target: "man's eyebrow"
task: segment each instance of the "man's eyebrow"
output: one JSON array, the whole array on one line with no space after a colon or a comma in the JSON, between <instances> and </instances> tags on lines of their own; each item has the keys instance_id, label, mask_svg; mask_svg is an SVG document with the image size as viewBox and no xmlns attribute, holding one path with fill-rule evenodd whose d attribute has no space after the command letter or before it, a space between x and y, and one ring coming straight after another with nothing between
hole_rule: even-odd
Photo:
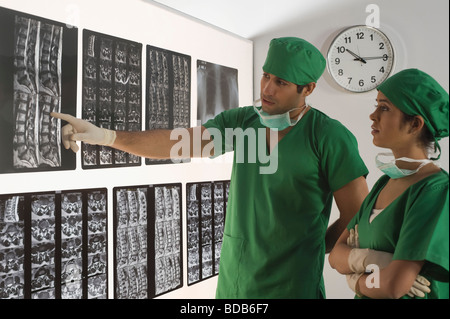
<instances>
[{"instance_id":1,"label":"man's eyebrow","mask_svg":"<svg viewBox=\"0 0 450 319\"><path fill-rule=\"evenodd\" d=\"M280 80L287 83L292 83L293 85L293 83L289 81L279 77L273 74L267 72L263 72L263 75L268 75L272 76L275 80Z\"/></svg>"},{"instance_id":2,"label":"man's eyebrow","mask_svg":"<svg viewBox=\"0 0 450 319\"><path fill-rule=\"evenodd\" d=\"M284 82L291 83L293 83L277 76L274 76L276 80L280 80Z\"/></svg>"}]
</instances>

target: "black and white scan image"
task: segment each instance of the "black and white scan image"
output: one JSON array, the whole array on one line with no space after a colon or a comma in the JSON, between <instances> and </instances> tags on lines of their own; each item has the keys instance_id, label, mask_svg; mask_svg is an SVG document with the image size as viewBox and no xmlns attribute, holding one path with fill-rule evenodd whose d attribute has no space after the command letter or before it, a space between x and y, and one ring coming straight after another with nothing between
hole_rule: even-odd
<instances>
[{"instance_id":1,"label":"black and white scan image","mask_svg":"<svg viewBox=\"0 0 450 319\"><path fill-rule=\"evenodd\" d=\"M167 185L120 187L114 189L115 259L115 299L144 299L153 298L157 296L182 287L181 211L181 186L177 184Z\"/></svg>"},{"instance_id":2,"label":"black and white scan image","mask_svg":"<svg viewBox=\"0 0 450 319\"><path fill-rule=\"evenodd\" d=\"M0 299L23 299L24 297L24 233L24 212L23 210L24 200L23 196L9 196L5 197L0 197Z\"/></svg>"},{"instance_id":3,"label":"black and white scan image","mask_svg":"<svg viewBox=\"0 0 450 319\"><path fill-rule=\"evenodd\" d=\"M71 169L75 169L75 159L73 155L65 151L61 144L61 121L50 116L50 112L74 112L76 105L76 66L77 44L77 29L60 23L6 9L0 8L0 20L2 24L0 32L0 147L2 151L0 158L0 172L20 172Z\"/></svg>"},{"instance_id":4,"label":"black and white scan image","mask_svg":"<svg viewBox=\"0 0 450 319\"><path fill-rule=\"evenodd\" d=\"M146 106L146 129L162 129L185 128L190 127L191 85L191 57L186 55L151 46L147 46L147 59ZM146 159L146 164L165 164L172 162L169 160L162 160Z\"/></svg>"},{"instance_id":5,"label":"black and white scan image","mask_svg":"<svg viewBox=\"0 0 450 319\"><path fill-rule=\"evenodd\" d=\"M55 297L55 261L54 257L55 249L55 210L56 206L55 199L55 194L31 195L31 299L39 299L43 296Z\"/></svg>"},{"instance_id":6,"label":"black and white scan image","mask_svg":"<svg viewBox=\"0 0 450 319\"><path fill-rule=\"evenodd\" d=\"M141 93L142 71L141 59L142 53L142 44L90 31L84 29L83 34L83 83L82 118L100 127L114 130L129 131L140 131L142 127L142 100ZM91 168L125 166L133 166L140 165L141 161L140 157L104 146L91 145L82 143L82 168Z\"/></svg>"},{"instance_id":7,"label":"black and white scan image","mask_svg":"<svg viewBox=\"0 0 450 319\"><path fill-rule=\"evenodd\" d=\"M106 189L99 190L62 191L45 193L31 193L15 195L0 195L0 299L107 299L107 230Z\"/></svg>"},{"instance_id":8,"label":"black and white scan image","mask_svg":"<svg viewBox=\"0 0 450 319\"><path fill-rule=\"evenodd\" d=\"M147 231L147 215L148 211L147 192L147 188L123 188L115 191L116 200L115 211L115 265L116 277L115 294L117 299L148 299L148 274L147 270L148 266Z\"/></svg>"},{"instance_id":9,"label":"black and white scan image","mask_svg":"<svg viewBox=\"0 0 450 319\"><path fill-rule=\"evenodd\" d=\"M87 253L85 254L87 263L87 299L107 299L107 198L106 189L87 192Z\"/></svg>"},{"instance_id":10,"label":"black and white scan image","mask_svg":"<svg viewBox=\"0 0 450 319\"><path fill-rule=\"evenodd\" d=\"M194 284L200 281L211 277L219 273L220 251L222 246L222 242L229 189L229 181L189 183L187 183L187 210L188 273L188 285Z\"/></svg>"},{"instance_id":11,"label":"black and white scan image","mask_svg":"<svg viewBox=\"0 0 450 319\"><path fill-rule=\"evenodd\" d=\"M155 295L159 295L166 292L173 290L182 285L181 278L182 278L181 257L181 216L180 187L173 187L164 186L162 187L155 187L155 280Z\"/></svg>"},{"instance_id":12,"label":"black and white scan image","mask_svg":"<svg viewBox=\"0 0 450 319\"><path fill-rule=\"evenodd\" d=\"M239 107L238 73L237 69L216 64L200 60L197 60L197 119L202 124L225 110Z\"/></svg>"}]
</instances>

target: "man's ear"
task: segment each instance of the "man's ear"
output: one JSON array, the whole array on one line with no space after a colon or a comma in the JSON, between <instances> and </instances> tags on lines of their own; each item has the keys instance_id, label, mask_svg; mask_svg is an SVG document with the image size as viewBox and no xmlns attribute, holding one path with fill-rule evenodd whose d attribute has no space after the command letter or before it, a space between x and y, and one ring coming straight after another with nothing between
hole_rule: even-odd
<instances>
[{"instance_id":1,"label":"man's ear","mask_svg":"<svg viewBox=\"0 0 450 319\"><path fill-rule=\"evenodd\" d=\"M315 82L311 82L307 84L302 92L302 93L305 97L310 95L314 90L316 88L316 84Z\"/></svg>"}]
</instances>

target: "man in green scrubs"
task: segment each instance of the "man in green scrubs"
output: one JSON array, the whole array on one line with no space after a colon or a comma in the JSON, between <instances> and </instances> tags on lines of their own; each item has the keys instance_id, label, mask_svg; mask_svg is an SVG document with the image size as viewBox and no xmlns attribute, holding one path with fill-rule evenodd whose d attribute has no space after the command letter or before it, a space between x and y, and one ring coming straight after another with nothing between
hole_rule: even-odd
<instances>
[{"instance_id":1,"label":"man in green scrubs","mask_svg":"<svg viewBox=\"0 0 450 319\"><path fill-rule=\"evenodd\" d=\"M256 155L266 151L266 147L278 156L278 169L272 174L261 174L261 167L268 166L257 158L256 162L239 160L241 153L253 150L246 139L223 139L221 145L235 150L225 227L216 298L324 298L325 294L322 274L326 245L325 241L334 192L344 191L336 198L338 206L351 208L340 212L344 222L357 211L359 205L366 194L367 187L363 176L367 174L367 170L359 155L355 138L343 125L319 111L304 104L303 98L299 105L290 105L286 110L305 105L306 112L294 126L279 130L279 140L272 146L257 144ZM264 74L261 83L261 99L271 101L283 99L276 94L287 94L284 90L284 81L307 87L297 96L310 93L325 67L325 62L320 52L306 41L296 38L283 38L272 40L266 62L263 68ZM203 125L208 129L214 128L222 132L221 136L226 137L226 128L239 128L246 132L266 133L265 124L252 106L225 111ZM337 238L330 237L330 248Z\"/></svg>"},{"instance_id":2,"label":"man in green scrubs","mask_svg":"<svg viewBox=\"0 0 450 319\"><path fill-rule=\"evenodd\" d=\"M261 81L261 107L252 106L233 109L223 112L200 127L188 129L190 138L202 135L201 150L193 149L189 156L218 156L227 151L234 151L234 157L216 297L221 298L326 298L322 273L326 251L330 251L345 227L357 211L368 192L365 176L368 171L359 155L356 139L342 124L306 104L305 100L315 89L316 83L324 71L326 62L319 50L303 39L289 38L272 39L263 69L264 73ZM156 130L141 132L112 131L98 128L84 121L62 114L51 114L70 123L63 130L63 145L78 150L75 140L93 144L106 145L141 156L152 158L170 158L172 149L178 142L170 138L172 131ZM328 227L333 197L341 215L332 225ZM213 139L215 149L205 155L205 150ZM194 133L196 129L202 134Z\"/></svg>"}]
</instances>

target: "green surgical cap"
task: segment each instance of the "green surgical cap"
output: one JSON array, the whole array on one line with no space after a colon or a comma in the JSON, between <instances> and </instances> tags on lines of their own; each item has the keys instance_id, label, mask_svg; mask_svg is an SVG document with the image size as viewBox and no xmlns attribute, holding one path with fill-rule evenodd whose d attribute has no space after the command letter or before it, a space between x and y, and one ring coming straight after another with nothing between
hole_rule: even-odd
<instances>
[{"instance_id":1,"label":"green surgical cap","mask_svg":"<svg viewBox=\"0 0 450 319\"><path fill-rule=\"evenodd\" d=\"M435 138L435 148L440 149L437 141L444 137L449 137L449 95L436 80L424 72L417 69L407 69L393 75L381 84L378 88L395 106L405 113L412 116L419 115L423 117L425 124Z\"/></svg>"},{"instance_id":2,"label":"green surgical cap","mask_svg":"<svg viewBox=\"0 0 450 319\"><path fill-rule=\"evenodd\" d=\"M264 72L272 74L280 78L298 85L305 85L312 82L316 82L324 72L326 65L326 60L318 49L308 42L302 39L294 37L274 38L270 43L266 60L263 69Z\"/></svg>"}]
</instances>

